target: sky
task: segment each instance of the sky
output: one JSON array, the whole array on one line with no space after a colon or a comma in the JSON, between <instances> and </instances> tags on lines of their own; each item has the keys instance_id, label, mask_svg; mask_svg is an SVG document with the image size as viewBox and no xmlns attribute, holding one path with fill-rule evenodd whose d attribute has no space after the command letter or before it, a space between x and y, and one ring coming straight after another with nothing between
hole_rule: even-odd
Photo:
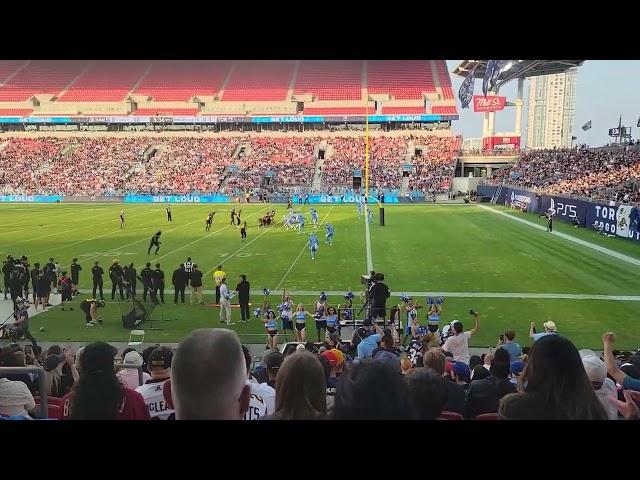
<instances>
[{"instance_id":1,"label":"sky","mask_svg":"<svg viewBox=\"0 0 640 480\"><path fill-rule=\"evenodd\" d=\"M623 126L630 126L633 139L640 138L640 128L636 127L640 114L640 60L587 60L578 68L576 100L576 116L574 136L578 136L577 143L586 143L592 146L600 146L610 142L608 135L609 128L617 127L621 114ZM474 113L472 104L468 109L461 109L457 99L460 120L452 122L454 132L463 134L463 138L481 138L483 113ZM504 111L496 113L496 132L513 132L515 124L515 107L506 107ZM522 124L522 139L526 143L528 100L528 87L530 82L525 80L524 89L524 104ZM507 101L515 100L517 90L517 81L515 80L500 89L500 95L507 95ZM463 78L450 73L456 98ZM462 60L447 60L448 69L451 73ZM475 80L475 94L482 94L482 81ZM592 120L592 129L586 132L582 131L581 126Z\"/></svg>"}]
</instances>

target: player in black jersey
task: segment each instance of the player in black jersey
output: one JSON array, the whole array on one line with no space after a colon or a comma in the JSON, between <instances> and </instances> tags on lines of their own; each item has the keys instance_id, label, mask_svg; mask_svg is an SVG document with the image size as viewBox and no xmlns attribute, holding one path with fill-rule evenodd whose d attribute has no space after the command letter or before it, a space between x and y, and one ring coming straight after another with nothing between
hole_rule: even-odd
<instances>
[{"instance_id":1,"label":"player in black jersey","mask_svg":"<svg viewBox=\"0 0 640 480\"><path fill-rule=\"evenodd\" d=\"M236 228L240 228L239 227L241 223L241 216L242 210L238 210L238 211L236 215Z\"/></svg>"},{"instance_id":2,"label":"player in black jersey","mask_svg":"<svg viewBox=\"0 0 640 480\"><path fill-rule=\"evenodd\" d=\"M156 246L155 254L158 255L158 252L160 247L161 241L160 243L159 239L161 235L161 231L158 231L151 239L150 244L148 250L148 256L153 246Z\"/></svg>"},{"instance_id":3,"label":"player in black jersey","mask_svg":"<svg viewBox=\"0 0 640 480\"><path fill-rule=\"evenodd\" d=\"M72 263L70 266L71 276L71 281L75 288L74 291L74 295L78 295L79 293L77 289L77 288L79 284L79 273L82 269L82 267L77 263L78 259L77 258L73 258Z\"/></svg>"},{"instance_id":4,"label":"player in black jersey","mask_svg":"<svg viewBox=\"0 0 640 480\"><path fill-rule=\"evenodd\" d=\"M247 236L246 232L247 228L247 222L245 221L242 226L240 230L242 242L243 241L245 240Z\"/></svg>"},{"instance_id":5,"label":"player in black jersey","mask_svg":"<svg viewBox=\"0 0 640 480\"><path fill-rule=\"evenodd\" d=\"M167 220L170 222L172 222L172 216L171 207L169 206L166 207Z\"/></svg>"},{"instance_id":6,"label":"player in black jersey","mask_svg":"<svg viewBox=\"0 0 640 480\"><path fill-rule=\"evenodd\" d=\"M235 217L236 215L235 208L232 208L231 214L231 220L230 225L234 225L235 223Z\"/></svg>"},{"instance_id":7,"label":"player in black jersey","mask_svg":"<svg viewBox=\"0 0 640 480\"><path fill-rule=\"evenodd\" d=\"M213 219L216 212L215 211L209 213L206 221L206 226L205 231L209 231L213 222Z\"/></svg>"},{"instance_id":8,"label":"player in black jersey","mask_svg":"<svg viewBox=\"0 0 640 480\"><path fill-rule=\"evenodd\" d=\"M102 300L99 301L94 298L83 300L80 304L80 310L84 313L85 317L85 322L87 327L92 326L98 325L102 325L102 317L98 317L97 309L105 306L105 302Z\"/></svg>"},{"instance_id":9,"label":"player in black jersey","mask_svg":"<svg viewBox=\"0 0 640 480\"><path fill-rule=\"evenodd\" d=\"M125 218L124 210L121 210L120 215L120 228L122 229L124 228Z\"/></svg>"}]
</instances>

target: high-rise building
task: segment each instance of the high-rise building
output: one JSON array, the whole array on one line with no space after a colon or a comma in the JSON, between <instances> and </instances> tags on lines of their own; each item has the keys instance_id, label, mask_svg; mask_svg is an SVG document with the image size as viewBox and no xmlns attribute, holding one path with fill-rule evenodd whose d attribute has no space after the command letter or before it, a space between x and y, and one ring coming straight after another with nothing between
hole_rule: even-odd
<instances>
[{"instance_id":1,"label":"high-rise building","mask_svg":"<svg viewBox=\"0 0 640 480\"><path fill-rule=\"evenodd\" d=\"M570 69L563 73L532 77L530 81L527 138L527 148L557 148L570 147L575 123L575 108L577 69Z\"/></svg>"}]
</instances>

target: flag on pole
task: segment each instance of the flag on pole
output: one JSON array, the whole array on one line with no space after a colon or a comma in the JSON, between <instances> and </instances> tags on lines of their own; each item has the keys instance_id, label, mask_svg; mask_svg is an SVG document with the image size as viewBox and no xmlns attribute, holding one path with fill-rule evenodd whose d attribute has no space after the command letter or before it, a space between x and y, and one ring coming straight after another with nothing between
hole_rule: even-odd
<instances>
[{"instance_id":1,"label":"flag on pole","mask_svg":"<svg viewBox=\"0 0 640 480\"><path fill-rule=\"evenodd\" d=\"M485 97L486 97L490 88L490 84L493 73L496 66L496 60L489 60L487 64L485 73L483 79L483 83L482 90Z\"/></svg>"},{"instance_id":2,"label":"flag on pole","mask_svg":"<svg viewBox=\"0 0 640 480\"><path fill-rule=\"evenodd\" d=\"M460 87L458 95L463 109L468 107L472 100L474 91L475 73L477 66L476 64L468 74Z\"/></svg>"},{"instance_id":3,"label":"flag on pole","mask_svg":"<svg viewBox=\"0 0 640 480\"><path fill-rule=\"evenodd\" d=\"M640 116L637 123L637 127L640 128Z\"/></svg>"},{"instance_id":4,"label":"flag on pole","mask_svg":"<svg viewBox=\"0 0 640 480\"><path fill-rule=\"evenodd\" d=\"M585 131L591 129L592 125L592 121L590 120L582 126L582 130Z\"/></svg>"}]
</instances>

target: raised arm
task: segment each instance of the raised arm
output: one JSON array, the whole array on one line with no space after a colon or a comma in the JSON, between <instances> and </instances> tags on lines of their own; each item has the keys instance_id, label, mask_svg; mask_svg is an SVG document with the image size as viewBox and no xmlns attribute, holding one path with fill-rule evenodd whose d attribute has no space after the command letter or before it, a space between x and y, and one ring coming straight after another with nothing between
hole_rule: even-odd
<instances>
[{"instance_id":1,"label":"raised arm","mask_svg":"<svg viewBox=\"0 0 640 480\"><path fill-rule=\"evenodd\" d=\"M605 364L607 368L607 372L621 385L623 384L625 379L626 375L618 366L613 355L613 345L615 341L615 335L613 332L609 332L602 335L603 340L604 350L603 355Z\"/></svg>"},{"instance_id":2,"label":"raised arm","mask_svg":"<svg viewBox=\"0 0 640 480\"><path fill-rule=\"evenodd\" d=\"M474 321L474 328L469 331L469 334L473 336L474 335L478 333L480 327L479 316L478 312L474 311L472 315L473 315Z\"/></svg>"}]
</instances>

